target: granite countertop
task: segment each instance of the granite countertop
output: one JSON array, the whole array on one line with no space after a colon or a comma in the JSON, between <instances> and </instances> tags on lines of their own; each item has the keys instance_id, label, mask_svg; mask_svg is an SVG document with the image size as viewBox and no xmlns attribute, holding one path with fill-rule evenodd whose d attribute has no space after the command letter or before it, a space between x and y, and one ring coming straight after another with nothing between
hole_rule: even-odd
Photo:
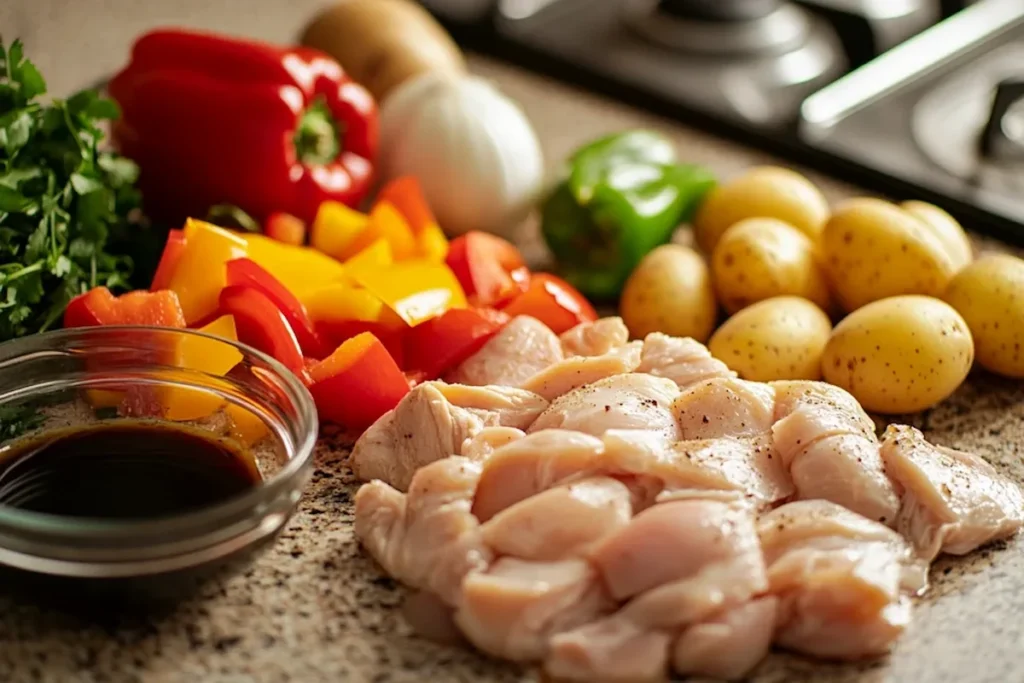
<instances>
[{"instance_id":1,"label":"granite countertop","mask_svg":"<svg viewBox=\"0 0 1024 683\"><path fill-rule=\"evenodd\" d=\"M299 510L277 543L245 573L207 587L203 593L160 618L109 619L100 625L55 612L0 599L0 681L210 683L473 681L487 683L537 680L536 674L453 648L437 646L411 635L398 612L404 593L361 552L352 535L352 499L356 486L344 464L345 450L323 444L316 455L316 473ZM944 559L935 566L932 591L915 610L915 622L888 660L861 665L823 665L775 654L756 671L756 683L900 683L905 682L1008 683L1024 680L1020 667L1024 632L1024 541L1017 539L962 559ZM107 75L124 59L132 37L147 26L169 23L203 26L279 40L290 39L321 2L305 0L277 3L261 0L180 0L174 4L142 0L12 0L0 5L0 26L8 40L20 35L58 95ZM473 70L494 80L521 103L534 122L552 167L578 144L603 132L646 125L670 134L685 159L707 164L723 175L770 158L637 111L483 59L471 59ZM976 451L1024 483L1024 394L1016 384L979 373L942 406L910 420L937 443ZM855 193L854 189L811 173L832 200Z\"/></svg>"}]
</instances>

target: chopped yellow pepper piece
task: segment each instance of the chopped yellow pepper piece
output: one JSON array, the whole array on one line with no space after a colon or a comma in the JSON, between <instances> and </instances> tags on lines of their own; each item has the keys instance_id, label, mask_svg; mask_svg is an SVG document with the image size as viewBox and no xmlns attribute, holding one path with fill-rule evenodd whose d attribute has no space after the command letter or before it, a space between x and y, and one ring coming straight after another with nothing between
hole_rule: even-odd
<instances>
[{"instance_id":1,"label":"chopped yellow pepper piece","mask_svg":"<svg viewBox=\"0 0 1024 683\"><path fill-rule=\"evenodd\" d=\"M243 359L241 352L232 346L217 340L188 335L180 339L175 350L174 365L182 369L181 378L189 377L188 371L196 371L215 376L223 376ZM208 417L218 410L226 402L219 395L199 388L177 386L164 388L161 398L165 418L171 420L192 420ZM227 315L217 319L197 331L237 342L237 335L233 316ZM210 378L203 379L210 384L212 390L218 383ZM193 375L190 380L196 381Z\"/></svg>"},{"instance_id":2,"label":"chopped yellow pepper piece","mask_svg":"<svg viewBox=\"0 0 1024 683\"><path fill-rule=\"evenodd\" d=\"M351 277L353 273L366 269L373 269L390 265L394 262L391 245L387 240L382 238L375 241L344 263L347 276Z\"/></svg>"},{"instance_id":3,"label":"chopped yellow pepper piece","mask_svg":"<svg viewBox=\"0 0 1024 683\"><path fill-rule=\"evenodd\" d=\"M181 254L178 264L171 277L168 288L176 293L187 323L191 324L211 314L217 309L219 294L226 284L226 263L230 260L247 256L248 246L246 241L232 232L202 221L189 219L184 227L186 244Z\"/></svg>"},{"instance_id":4,"label":"chopped yellow pepper piece","mask_svg":"<svg viewBox=\"0 0 1024 683\"><path fill-rule=\"evenodd\" d=\"M234 404L228 404L224 410L231 423L230 432L232 437L246 446L251 446L263 439L269 432L269 428L262 418L244 407Z\"/></svg>"},{"instance_id":5,"label":"chopped yellow pepper piece","mask_svg":"<svg viewBox=\"0 0 1024 683\"><path fill-rule=\"evenodd\" d=\"M448 253L449 247L449 243L445 235L439 226L434 222L423 227L416 237L417 243L417 252L420 257L426 260L438 263L444 263Z\"/></svg>"},{"instance_id":6,"label":"chopped yellow pepper piece","mask_svg":"<svg viewBox=\"0 0 1024 683\"><path fill-rule=\"evenodd\" d=\"M312 247L338 260L344 260L359 250L353 250L353 244L370 227L370 217L339 202L325 201L320 204L311 229L310 242Z\"/></svg>"},{"instance_id":7,"label":"chopped yellow pepper piece","mask_svg":"<svg viewBox=\"0 0 1024 683\"><path fill-rule=\"evenodd\" d=\"M467 306L466 297L456 277L446 265L422 260L411 260L371 270L351 274L353 279L378 298L411 327L439 315L452 308L463 308Z\"/></svg>"},{"instance_id":8,"label":"chopped yellow pepper piece","mask_svg":"<svg viewBox=\"0 0 1024 683\"><path fill-rule=\"evenodd\" d=\"M314 322L351 320L366 321L379 321L387 310L380 298L360 286L347 282L338 282L309 292L304 300L310 319Z\"/></svg>"},{"instance_id":9,"label":"chopped yellow pepper piece","mask_svg":"<svg viewBox=\"0 0 1024 683\"><path fill-rule=\"evenodd\" d=\"M341 263L333 258L312 248L285 244L262 235L248 235L244 237L248 245L250 258L266 270L301 300L304 293L344 278L345 269Z\"/></svg>"}]
</instances>

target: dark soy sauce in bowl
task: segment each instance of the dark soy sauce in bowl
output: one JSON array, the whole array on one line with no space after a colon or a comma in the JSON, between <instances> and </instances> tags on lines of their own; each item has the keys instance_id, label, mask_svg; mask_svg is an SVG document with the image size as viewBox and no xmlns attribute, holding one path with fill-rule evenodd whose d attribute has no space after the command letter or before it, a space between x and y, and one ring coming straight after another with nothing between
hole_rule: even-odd
<instances>
[{"instance_id":1,"label":"dark soy sauce in bowl","mask_svg":"<svg viewBox=\"0 0 1024 683\"><path fill-rule=\"evenodd\" d=\"M157 519L194 511L239 495L259 484L262 479L252 455L233 442L203 431L169 423L141 422L130 424L119 421L44 432L0 450L0 504L21 510L65 517L117 520Z\"/></svg>"}]
</instances>

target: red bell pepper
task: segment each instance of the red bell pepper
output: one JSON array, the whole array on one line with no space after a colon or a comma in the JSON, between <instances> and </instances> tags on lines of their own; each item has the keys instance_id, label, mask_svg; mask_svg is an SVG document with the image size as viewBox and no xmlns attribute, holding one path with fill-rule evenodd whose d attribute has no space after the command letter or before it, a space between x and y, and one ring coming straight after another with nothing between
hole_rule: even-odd
<instances>
[{"instance_id":1,"label":"red bell pepper","mask_svg":"<svg viewBox=\"0 0 1024 683\"><path fill-rule=\"evenodd\" d=\"M276 359L301 378L307 379L304 359L297 339L284 314L271 299L259 290L245 286L229 286L221 291L219 301L221 314L229 314L234 317L238 339Z\"/></svg>"},{"instance_id":2,"label":"red bell pepper","mask_svg":"<svg viewBox=\"0 0 1024 683\"><path fill-rule=\"evenodd\" d=\"M121 105L122 115L113 126L112 137L117 147L141 166L140 185L149 215L169 220L205 214L211 206L222 203L236 205L261 222L274 211L284 211L311 223L322 200L334 200L355 207L371 188L378 141L377 105L368 91L350 79L337 62L319 51L302 47L286 48L199 32L179 30L156 30L141 37L134 45L130 63L110 81L109 93Z\"/></svg>"},{"instance_id":3,"label":"red bell pepper","mask_svg":"<svg viewBox=\"0 0 1024 683\"><path fill-rule=\"evenodd\" d=\"M405 338L405 347L406 368L421 373L427 379L436 379L448 370L454 368L478 350L500 330L508 319L484 314L473 309L452 309L411 329Z\"/></svg>"},{"instance_id":4,"label":"red bell pepper","mask_svg":"<svg viewBox=\"0 0 1024 683\"><path fill-rule=\"evenodd\" d=\"M180 229L171 229L168 234L167 240L151 284L150 291L156 291L169 288L172 276L186 245L184 230Z\"/></svg>"},{"instance_id":5,"label":"red bell pepper","mask_svg":"<svg viewBox=\"0 0 1024 683\"><path fill-rule=\"evenodd\" d=\"M529 272L518 249L506 240L487 233L472 231L450 242L446 263L458 279L471 303L480 306L497 305L510 299L527 288L529 279Z\"/></svg>"},{"instance_id":6,"label":"red bell pepper","mask_svg":"<svg viewBox=\"0 0 1024 683\"><path fill-rule=\"evenodd\" d=\"M328 354L316 332L304 306L288 289L258 264L246 257L229 261L226 267L226 282L228 286L242 286L256 289L269 298L285 317L304 354L314 358L321 358Z\"/></svg>"},{"instance_id":7,"label":"red bell pepper","mask_svg":"<svg viewBox=\"0 0 1024 683\"><path fill-rule=\"evenodd\" d=\"M531 276L528 289L520 294L500 310L510 316L527 315L540 320L554 332L560 334L580 323L593 321L597 319L596 311L583 295L565 281L553 275L545 273L538 273Z\"/></svg>"},{"instance_id":8,"label":"red bell pepper","mask_svg":"<svg viewBox=\"0 0 1024 683\"><path fill-rule=\"evenodd\" d=\"M362 431L395 406L410 390L409 383L382 343L370 333L363 333L345 342L330 356L311 368L310 373L311 380L310 391L314 398L321 419L341 424L353 430Z\"/></svg>"},{"instance_id":9,"label":"red bell pepper","mask_svg":"<svg viewBox=\"0 0 1024 683\"><path fill-rule=\"evenodd\" d=\"M135 291L116 297L105 287L97 287L71 300L66 309L63 322L65 327L78 327L108 325L138 325L186 328L185 319L176 294L168 289L155 292Z\"/></svg>"},{"instance_id":10,"label":"red bell pepper","mask_svg":"<svg viewBox=\"0 0 1024 683\"><path fill-rule=\"evenodd\" d=\"M263 229L264 234L278 241L295 246L304 246L306 241L306 224L299 218L283 212L274 212L266 219Z\"/></svg>"}]
</instances>

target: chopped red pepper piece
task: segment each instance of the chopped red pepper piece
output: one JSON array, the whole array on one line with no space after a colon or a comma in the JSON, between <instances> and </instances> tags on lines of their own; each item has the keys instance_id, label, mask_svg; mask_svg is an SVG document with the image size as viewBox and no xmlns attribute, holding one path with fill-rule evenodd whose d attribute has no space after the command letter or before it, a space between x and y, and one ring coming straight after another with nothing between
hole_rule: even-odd
<instances>
[{"instance_id":1,"label":"chopped red pepper piece","mask_svg":"<svg viewBox=\"0 0 1024 683\"><path fill-rule=\"evenodd\" d=\"M312 382L310 388L322 420L339 423L353 430L362 431L398 404L410 389L407 379L381 342L372 333L362 333L345 342L330 356L313 367L310 372Z\"/></svg>"},{"instance_id":2,"label":"chopped red pepper piece","mask_svg":"<svg viewBox=\"0 0 1024 683\"><path fill-rule=\"evenodd\" d=\"M503 327L505 321L500 321L473 309L452 309L411 329L405 338L406 368L420 372L428 379L436 379L448 370L455 367L478 350Z\"/></svg>"},{"instance_id":3,"label":"chopped red pepper piece","mask_svg":"<svg viewBox=\"0 0 1024 683\"><path fill-rule=\"evenodd\" d=\"M325 344L337 346L360 334L368 332L373 334L385 347L399 367L405 367L403 337L408 328L395 329L380 321L366 321L354 319L347 320L330 320L318 321L315 326L319 336L324 340Z\"/></svg>"},{"instance_id":4,"label":"chopped red pepper piece","mask_svg":"<svg viewBox=\"0 0 1024 683\"><path fill-rule=\"evenodd\" d=\"M580 323L597 320L597 315L592 305L574 288L562 279L547 273L532 274L528 289L516 297L501 310L509 316L528 315L540 320L554 332L560 334Z\"/></svg>"},{"instance_id":5,"label":"chopped red pepper piece","mask_svg":"<svg viewBox=\"0 0 1024 683\"><path fill-rule=\"evenodd\" d=\"M290 214L282 212L275 212L268 217L264 225L264 234L278 241L295 246L303 246L306 241L306 224L300 219Z\"/></svg>"},{"instance_id":6,"label":"chopped red pepper piece","mask_svg":"<svg viewBox=\"0 0 1024 683\"><path fill-rule=\"evenodd\" d=\"M74 298L66 308L64 318L64 327L76 327L106 325L138 325L186 328L185 319L176 294L168 289L155 292L135 291L116 297L105 287L96 287L86 293Z\"/></svg>"},{"instance_id":7,"label":"chopped red pepper piece","mask_svg":"<svg viewBox=\"0 0 1024 683\"><path fill-rule=\"evenodd\" d=\"M149 290L156 291L169 288L172 276L186 245L186 241L183 229L171 229L168 234L167 240Z\"/></svg>"},{"instance_id":8,"label":"chopped red pepper piece","mask_svg":"<svg viewBox=\"0 0 1024 683\"><path fill-rule=\"evenodd\" d=\"M321 358L328 354L316 332L305 307L288 289L263 268L248 258L230 260L226 265L227 275L226 280L228 286L242 286L256 289L268 297L283 314L298 341L303 353L310 357Z\"/></svg>"},{"instance_id":9,"label":"chopped red pepper piece","mask_svg":"<svg viewBox=\"0 0 1024 683\"><path fill-rule=\"evenodd\" d=\"M480 306L491 306L507 301L527 289L529 273L518 249L508 241L487 233L472 231L450 242L446 263L458 279L471 303Z\"/></svg>"},{"instance_id":10,"label":"chopped red pepper piece","mask_svg":"<svg viewBox=\"0 0 1024 683\"><path fill-rule=\"evenodd\" d=\"M271 299L258 289L246 286L230 286L222 290L219 299L221 314L231 314L234 318L239 341L249 345L271 356L300 377L306 378L305 363L299 343L285 315Z\"/></svg>"}]
</instances>

